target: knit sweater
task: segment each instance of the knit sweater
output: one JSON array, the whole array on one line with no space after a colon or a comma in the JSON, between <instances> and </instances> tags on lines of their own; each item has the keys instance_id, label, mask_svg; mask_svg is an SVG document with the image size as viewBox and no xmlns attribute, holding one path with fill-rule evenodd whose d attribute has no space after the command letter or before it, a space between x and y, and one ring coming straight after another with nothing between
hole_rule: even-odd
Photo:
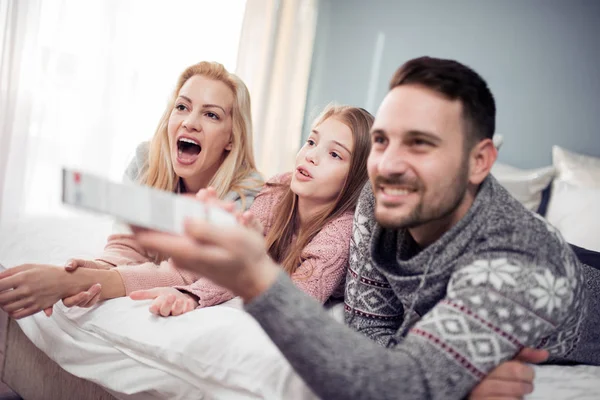
<instances>
[{"instance_id":1,"label":"knit sweater","mask_svg":"<svg viewBox=\"0 0 600 400\"><path fill-rule=\"evenodd\" d=\"M118 271L121 276L127 295L136 290L179 285L188 285L196 281L200 277L193 273L174 268L170 263L165 261L158 265L154 262L155 258L153 254L148 253L135 239L127 227L116 224L116 232L109 236L103 252L96 260L104 262ZM135 156L126 169L123 178L124 182L134 182L139 183L148 166L149 148L149 142L143 142L137 147ZM256 171L247 177L243 184L251 188L243 191L244 199L243 203L239 193L231 191L224 196L224 200L235 202L239 208L249 208L262 187L262 179ZM176 192L180 191L179 187Z\"/></svg>"},{"instance_id":2,"label":"knit sweater","mask_svg":"<svg viewBox=\"0 0 600 400\"><path fill-rule=\"evenodd\" d=\"M200 275L176 268L167 260L158 265L154 263L151 256L129 234L115 234L110 236L104 252L98 259L112 265L120 273L127 296L133 291L158 287L173 287L192 294L198 299L198 308L220 304L233 298L234 294ZM348 252L352 227L353 213L347 212L329 223L311 240L301 253L302 263L292 275L293 282L306 293L324 303L343 282L348 266ZM281 188L265 186L253 200L250 210L264 226L266 236L273 223L273 211L282 196ZM274 176L269 182L282 185L290 185L291 173Z\"/></svg>"},{"instance_id":3,"label":"knit sweater","mask_svg":"<svg viewBox=\"0 0 600 400\"><path fill-rule=\"evenodd\" d=\"M343 282L348 266L348 252L352 227L353 213L348 212L326 224L301 252L302 262L291 276L292 280L298 288L321 303L325 302ZM282 186L266 186L256 198L250 210L263 226L265 237L269 232L274 221L274 209L283 196ZM232 299L235 295L231 292L222 288L206 278L200 278L189 286L176 286L178 289L192 293L199 298L199 307L212 306ZM274 176L269 182L280 185L289 186L291 175L290 173Z\"/></svg>"},{"instance_id":4,"label":"knit sweater","mask_svg":"<svg viewBox=\"0 0 600 400\"><path fill-rule=\"evenodd\" d=\"M369 184L363 191L355 216L346 289L346 321L351 328L332 321L317 304L302 296L281 274L272 287L246 306L297 371L318 396L328 399L459 399L468 394L480 380L503 361L513 358L524 347L548 348L554 360L584 361L598 363L598 355L585 354L590 335L580 334L599 322L595 314L586 318L589 293L583 281L584 268L557 231L540 217L528 211L502 188L490 175L482 184L474 202L465 216L433 244L420 250L406 230L387 230L375 223L373 197Z\"/></svg>"}]
</instances>

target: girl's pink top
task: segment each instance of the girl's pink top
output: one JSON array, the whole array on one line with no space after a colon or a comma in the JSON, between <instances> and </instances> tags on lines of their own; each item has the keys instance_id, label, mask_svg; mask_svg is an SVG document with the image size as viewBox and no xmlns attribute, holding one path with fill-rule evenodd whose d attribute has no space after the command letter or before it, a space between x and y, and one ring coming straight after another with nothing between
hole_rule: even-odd
<instances>
[{"instance_id":1,"label":"girl's pink top","mask_svg":"<svg viewBox=\"0 0 600 400\"><path fill-rule=\"evenodd\" d=\"M199 275L175 268L170 262L164 261L158 265L153 262L153 256L138 244L131 234L112 234L109 238L103 253L97 260L107 263L114 267L121 275L127 295L137 290L159 287L173 287L192 294L198 298L199 307L206 307L222 303L233 298L233 294ZM302 251L301 257L303 261L291 277L297 286L311 296L323 303L342 285L348 265L349 249L353 218L353 212L347 212L326 225ZM269 231L273 222L273 211L283 195L281 188L266 185L251 205L250 210L259 220L265 228L265 236ZM274 176L269 182L289 185L291 173Z\"/></svg>"}]
</instances>

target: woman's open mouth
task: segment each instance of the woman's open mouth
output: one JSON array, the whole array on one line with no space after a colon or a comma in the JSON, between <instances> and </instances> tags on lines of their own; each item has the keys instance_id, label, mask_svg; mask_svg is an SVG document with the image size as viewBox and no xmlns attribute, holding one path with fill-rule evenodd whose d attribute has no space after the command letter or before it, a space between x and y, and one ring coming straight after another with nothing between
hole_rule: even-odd
<instances>
[{"instance_id":1,"label":"woman's open mouth","mask_svg":"<svg viewBox=\"0 0 600 400\"><path fill-rule=\"evenodd\" d=\"M201 145L197 140L190 138L184 137L180 137L177 141L177 161L182 164L186 165L193 164L197 160L202 149Z\"/></svg>"}]
</instances>

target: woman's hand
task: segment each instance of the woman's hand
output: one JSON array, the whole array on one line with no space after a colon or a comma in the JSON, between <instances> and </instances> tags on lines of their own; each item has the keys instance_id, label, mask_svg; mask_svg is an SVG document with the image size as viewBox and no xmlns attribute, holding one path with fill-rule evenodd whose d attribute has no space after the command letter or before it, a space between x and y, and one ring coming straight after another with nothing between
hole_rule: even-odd
<instances>
[{"instance_id":1,"label":"woman's hand","mask_svg":"<svg viewBox=\"0 0 600 400\"><path fill-rule=\"evenodd\" d=\"M102 288L100 284L95 284L88 289L71 296L69 296L63 299L63 304L67 307L83 307L88 308L97 304L100 299L101 290ZM64 267L66 271L72 272L79 268L84 268L100 270L107 270L111 269L111 264L96 260L71 259L67 261ZM52 307L44 309L44 313L48 316L52 316Z\"/></svg>"},{"instance_id":2,"label":"woman's hand","mask_svg":"<svg viewBox=\"0 0 600 400\"><path fill-rule=\"evenodd\" d=\"M102 289L101 284L97 283L93 285L87 290L80 292L74 295L67 297L63 299L63 304L67 307L79 307L88 308L93 306L97 304L100 300Z\"/></svg>"},{"instance_id":3,"label":"woman's hand","mask_svg":"<svg viewBox=\"0 0 600 400\"><path fill-rule=\"evenodd\" d=\"M65 265L65 269L68 271L74 271L78 268L98 269L103 270L107 270L111 268L111 264L102 261L96 260L73 259L69 259Z\"/></svg>"},{"instance_id":4,"label":"woman's hand","mask_svg":"<svg viewBox=\"0 0 600 400\"><path fill-rule=\"evenodd\" d=\"M63 298L86 289L76 281L69 278L69 274L63 267L48 265L25 264L6 270L0 274L0 307L12 317L16 319L27 317L45 309L50 309L57 302Z\"/></svg>"},{"instance_id":5,"label":"woman's hand","mask_svg":"<svg viewBox=\"0 0 600 400\"><path fill-rule=\"evenodd\" d=\"M526 348L519 353L515 359L502 363L497 367L476 386L469 396L469 400L501 399L504 400L520 400L533 391L534 369L525 363L538 363L546 361L549 355L548 351Z\"/></svg>"},{"instance_id":6,"label":"woman's hand","mask_svg":"<svg viewBox=\"0 0 600 400\"><path fill-rule=\"evenodd\" d=\"M136 237L140 244L152 250L171 254L171 260L176 267L196 272L208 278L218 285L230 290L248 301L262 293L273 284L280 270L267 254L263 236L257 232L242 226L216 226L199 218L185 223L185 235L181 236L158 232L148 231L137 232Z\"/></svg>"},{"instance_id":7,"label":"woman's hand","mask_svg":"<svg viewBox=\"0 0 600 400\"><path fill-rule=\"evenodd\" d=\"M134 300L154 300L150 306L149 311L154 315L166 317L170 315L177 316L194 310L198 304L196 298L171 287L161 287L147 290L140 290L132 292L129 297Z\"/></svg>"}]
</instances>

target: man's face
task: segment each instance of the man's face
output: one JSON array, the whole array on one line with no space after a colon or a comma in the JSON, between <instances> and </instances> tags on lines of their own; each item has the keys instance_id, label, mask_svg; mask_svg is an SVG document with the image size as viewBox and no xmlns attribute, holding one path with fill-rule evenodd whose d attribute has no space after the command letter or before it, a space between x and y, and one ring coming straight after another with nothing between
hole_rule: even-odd
<instances>
[{"instance_id":1,"label":"man's face","mask_svg":"<svg viewBox=\"0 0 600 400\"><path fill-rule=\"evenodd\" d=\"M451 101L434 91L419 85L401 85L390 91L383 101L377 113L372 130L372 147L368 161L368 171L376 201L375 216L378 223L387 228L414 228L431 225L432 230L452 222L466 197L469 180L469 160L465 148L465 128L462 115L462 105L459 100Z\"/></svg>"}]
</instances>

